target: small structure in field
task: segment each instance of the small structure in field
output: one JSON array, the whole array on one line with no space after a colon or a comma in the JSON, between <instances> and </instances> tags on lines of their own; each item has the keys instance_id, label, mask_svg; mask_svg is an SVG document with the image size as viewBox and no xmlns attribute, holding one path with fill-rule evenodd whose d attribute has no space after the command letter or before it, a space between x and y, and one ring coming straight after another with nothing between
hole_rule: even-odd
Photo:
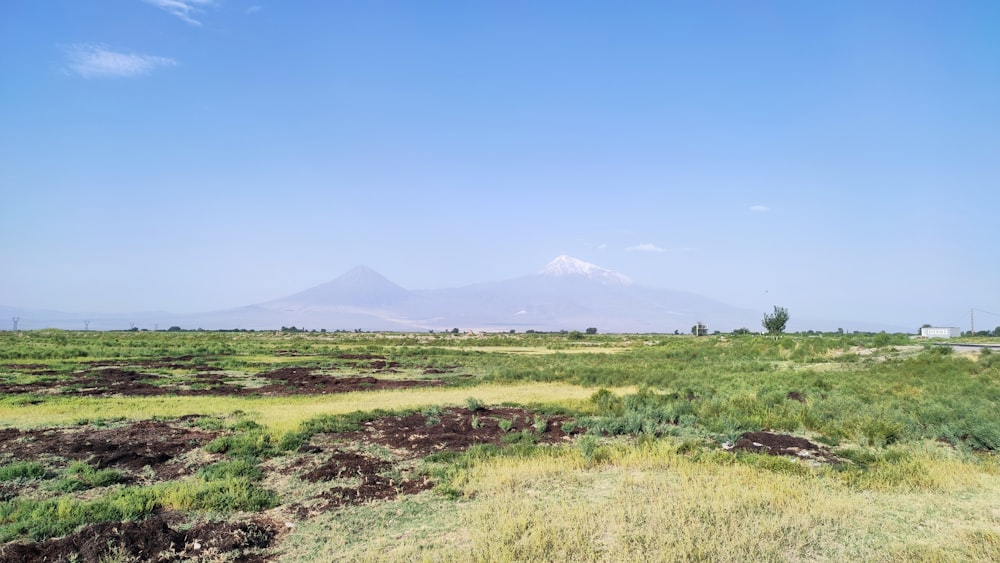
<instances>
[{"instance_id":1,"label":"small structure in field","mask_svg":"<svg viewBox=\"0 0 1000 563\"><path fill-rule=\"evenodd\" d=\"M948 338L961 336L961 329L958 327L922 327L920 330L920 336L927 338Z\"/></svg>"}]
</instances>

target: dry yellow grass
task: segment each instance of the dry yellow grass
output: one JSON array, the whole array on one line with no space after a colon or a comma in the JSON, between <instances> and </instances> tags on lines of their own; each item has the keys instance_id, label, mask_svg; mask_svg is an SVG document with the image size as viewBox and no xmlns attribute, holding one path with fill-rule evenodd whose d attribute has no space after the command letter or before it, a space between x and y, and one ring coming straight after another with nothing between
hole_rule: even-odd
<instances>
[{"instance_id":1,"label":"dry yellow grass","mask_svg":"<svg viewBox=\"0 0 1000 563\"><path fill-rule=\"evenodd\" d=\"M242 397L191 397L181 396L100 398L78 397L54 397L38 404L0 404L0 427L33 427L71 424L83 418L104 418L149 419L155 417L175 417L190 414L227 415L240 410L279 434L296 429L301 422L319 415L348 413L360 410L417 408L428 405L461 405L470 395L487 404L506 402L529 403L547 403L585 400L593 393L593 389L565 383L521 383L502 385L485 385L467 388L419 388L313 396L250 398ZM633 392L633 387L615 390L620 393Z\"/></svg>"},{"instance_id":2,"label":"dry yellow grass","mask_svg":"<svg viewBox=\"0 0 1000 563\"><path fill-rule=\"evenodd\" d=\"M604 447L602 462L587 461L575 447L530 457L496 458L477 464L458 480L469 497L454 504L427 493L389 504L355 508L314 521L290 537L288 560L305 560L320 553L326 560L541 561L996 561L1000 556L1000 488L995 465L982 465L950 458L946 451L927 450L918 454L933 482L927 490L859 490L823 473L798 475L783 474L749 465L694 459L676 453L670 440L640 446ZM416 539L433 529L426 542L407 541ZM362 531L352 528L360 522L372 523Z\"/></svg>"}]
</instances>

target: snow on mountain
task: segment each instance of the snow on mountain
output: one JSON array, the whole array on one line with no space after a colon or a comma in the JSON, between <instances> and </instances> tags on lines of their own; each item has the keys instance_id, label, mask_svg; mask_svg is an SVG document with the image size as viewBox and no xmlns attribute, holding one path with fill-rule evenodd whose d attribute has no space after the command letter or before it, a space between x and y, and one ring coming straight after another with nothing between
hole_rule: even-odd
<instances>
[{"instance_id":1,"label":"snow on mountain","mask_svg":"<svg viewBox=\"0 0 1000 563\"><path fill-rule=\"evenodd\" d=\"M80 329L84 320L92 321L91 330L121 329L134 324L147 328L175 326L211 329L275 329L282 326L316 329L419 331L461 329L466 330L580 330L594 326L602 332L688 332L696 322L705 322L710 330L730 330L741 327L757 329L761 313L732 306L697 294L636 285L625 275L563 254L547 264L540 272L506 280L445 289L412 291L402 288L370 268L359 266L331 281L285 297L245 307L187 315L160 313L141 315L77 315L0 308L6 318L20 317L22 328L62 327ZM872 323L841 323L833 325L828 321L809 321L807 328L832 330L829 326L849 326L863 329Z\"/></svg>"},{"instance_id":2,"label":"snow on mountain","mask_svg":"<svg viewBox=\"0 0 1000 563\"><path fill-rule=\"evenodd\" d=\"M632 285L632 280L623 274L565 255L560 255L547 264L540 272L541 275L554 277L567 276L580 276L606 284L621 285Z\"/></svg>"}]
</instances>

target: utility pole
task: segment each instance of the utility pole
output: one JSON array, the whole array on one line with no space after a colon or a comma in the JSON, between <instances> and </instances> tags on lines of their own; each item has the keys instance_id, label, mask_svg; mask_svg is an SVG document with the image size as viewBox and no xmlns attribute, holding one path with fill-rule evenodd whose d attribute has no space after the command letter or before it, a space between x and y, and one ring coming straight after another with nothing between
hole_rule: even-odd
<instances>
[{"instance_id":1,"label":"utility pole","mask_svg":"<svg viewBox=\"0 0 1000 563\"><path fill-rule=\"evenodd\" d=\"M13 330L15 333L18 329L18 323L20 319L21 318L14 316L16 317L12 317Z\"/></svg>"},{"instance_id":2,"label":"utility pole","mask_svg":"<svg viewBox=\"0 0 1000 563\"><path fill-rule=\"evenodd\" d=\"M970 323L972 336L975 336L974 319L974 308L970 308Z\"/></svg>"}]
</instances>

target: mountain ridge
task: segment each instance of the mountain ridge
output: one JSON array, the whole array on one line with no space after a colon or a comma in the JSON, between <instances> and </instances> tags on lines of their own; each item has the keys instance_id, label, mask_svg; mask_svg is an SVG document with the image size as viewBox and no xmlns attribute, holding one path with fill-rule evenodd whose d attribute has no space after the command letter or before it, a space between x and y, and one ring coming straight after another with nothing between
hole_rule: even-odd
<instances>
[{"instance_id":1,"label":"mountain ridge","mask_svg":"<svg viewBox=\"0 0 1000 563\"><path fill-rule=\"evenodd\" d=\"M497 331L520 330L555 331L594 327L603 332L632 333L688 333L693 325L702 321L712 330L728 331L743 327L758 330L762 313L734 306L691 292L654 288L636 284L624 274L562 254L535 273L499 281L478 283L454 288L425 290L407 290L367 266L358 265L332 280L280 298L241 307L184 315L159 314L138 316L126 322L121 315L89 315L91 330L121 330L142 321L144 328L179 326L186 328L271 330L286 326L315 329L340 330L392 331L465 330ZM842 322L799 319L793 316L789 329L835 330L839 326L871 326L872 330L899 329L870 323ZM82 315L48 313L39 327L26 317L21 328L81 328Z\"/></svg>"}]
</instances>

